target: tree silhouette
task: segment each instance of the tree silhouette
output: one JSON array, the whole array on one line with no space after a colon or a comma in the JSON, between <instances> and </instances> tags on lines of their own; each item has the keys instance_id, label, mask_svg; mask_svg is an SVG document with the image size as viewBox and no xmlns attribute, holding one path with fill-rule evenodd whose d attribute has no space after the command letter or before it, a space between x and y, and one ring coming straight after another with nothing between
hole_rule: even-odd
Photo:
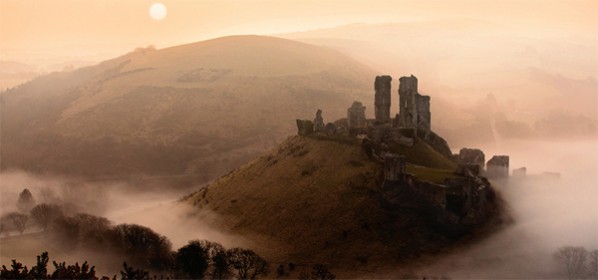
<instances>
[{"instance_id":1,"label":"tree silhouette","mask_svg":"<svg viewBox=\"0 0 598 280\"><path fill-rule=\"evenodd\" d=\"M209 252L207 247L201 245L199 241L191 241L186 245L182 247L177 251L175 259L176 263L177 273L177 278L189 278L198 279L203 278L204 274L208 268L209 262Z\"/></svg>"},{"instance_id":2,"label":"tree silhouette","mask_svg":"<svg viewBox=\"0 0 598 280\"><path fill-rule=\"evenodd\" d=\"M30 191L26 188L20 193L17 203L17 206L18 210L22 213L29 213L31 209L35 206L35 201Z\"/></svg>"},{"instance_id":3,"label":"tree silhouette","mask_svg":"<svg viewBox=\"0 0 598 280\"><path fill-rule=\"evenodd\" d=\"M585 271L585 264L587 256L587 251L585 248L581 247L566 246L558 249L558 251L554 253L553 257L559 262L565 266L567 273L568 279L576 279L582 277Z\"/></svg>"},{"instance_id":4,"label":"tree silhouette","mask_svg":"<svg viewBox=\"0 0 598 280\"><path fill-rule=\"evenodd\" d=\"M45 279L48 277L47 266L49 259L48 252L43 252L42 254L37 256L37 259L36 266L32 267L31 271L29 273L29 278L34 279Z\"/></svg>"},{"instance_id":5,"label":"tree silhouette","mask_svg":"<svg viewBox=\"0 0 598 280\"><path fill-rule=\"evenodd\" d=\"M25 231L29 217L27 215L17 212L14 212L7 214L7 216L13 223L21 235L24 231Z\"/></svg>"},{"instance_id":6,"label":"tree silhouette","mask_svg":"<svg viewBox=\"0 0 598 280\"><path fill-rule=\"evenodd\" d=\"M146 227L133 224L122 224L112 228L113 248L120 250L124 254L131 260L135 260L135 264L143 267L148 266L152 268L162 270L170 267L172 262L171 247L171 243L166 237L161 235Z\"/></svg>"},{"instance_id":7,"label":"tree silhouette","mask_svg":"<svg viewBox=\"0 0 598 280\"><path fill-rule=\"evenodd\" d=\"M598 279L598 249L593 249L595 250L590 251L588 255L589 262L588 264L588 268L589 276L593 279Z\"/></svg>"},{"instance_id":8,"label":"tree silhouette","mask_svg":"<svg viewBox=\"0 0 598 280\"><path fill-rule=\"evenodd\" d=\"M229 264L236 272L237 276L241 279L255 279L261 275L266 276L268 272L268 266L267 262L254 252L251 250L236 247L228 250L227 251L227 257Z\"/></svg>"},{"instance_id":9,"label":"tree silhouette","mask_svg":"<svg viewBox=\"0 0 598 280\"><path fill-rule=\"evenodd\" d=\"M9 270L6 266L2 265L2 267L0 270L0 279L26 279L29 274L27 267L20 263L15 260L12 260L11 268Z\"/></svg>"},{"instance_id":10,"label":"tree silhouette","mask_svg":"<svg viewBox=\"0 0 598 280\"><path fill-rule=\"evenodd\" d=\"M86 260L80 267L78 263L74 265L68 265L64 262L60 263L53 262L55 269L55 271L50 275L49 279L97 279L95 275L95 266L90 267Z\"/></svg>"},{"instance_id":11,"label":"tree silhouette","mask_svg":"<svg viewBox=\"0 0 598 280\"><path fill-rule=\"evenodd\" d=\"M31 209L30 213L32 218L41 226L44 231L47 231L52 223L57 219L63 215L61 210L59 206L52 204L47 204L43 203L38 205Z\"/></svg>"},{"instance_id":12,"label":"tree silhouette","mask_svg":"<svg viewBox=\"0 0 598 280\"><path fill-rule=\"evenodd\" d=\"M128 266L126 262L124 262L123 265L123 269L124 270L120 271L122 279L126 280L149 279L149 273L146 271L139 269L135 269L132 267Z\"/></svg>"}]
</instances>

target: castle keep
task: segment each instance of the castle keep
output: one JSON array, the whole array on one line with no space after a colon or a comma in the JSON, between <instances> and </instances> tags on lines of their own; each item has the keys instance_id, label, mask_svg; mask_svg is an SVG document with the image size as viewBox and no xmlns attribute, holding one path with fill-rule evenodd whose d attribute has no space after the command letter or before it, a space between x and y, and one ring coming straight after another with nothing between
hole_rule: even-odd
<instances>
[{"instance_id":1,"label":"castle keep","mask_svg":"<svg viewBox=\"0 0 598 280\"><path fill-rule=\"evenodd\" d=\"M399 126L406 128L430 130L431 124L430 101L430 97L421 95L418 92L418 79L412 75L409 77L402 77L399 79L400 83L399 90L400 103L399 114Z\"/></svg>"}]
</instances>

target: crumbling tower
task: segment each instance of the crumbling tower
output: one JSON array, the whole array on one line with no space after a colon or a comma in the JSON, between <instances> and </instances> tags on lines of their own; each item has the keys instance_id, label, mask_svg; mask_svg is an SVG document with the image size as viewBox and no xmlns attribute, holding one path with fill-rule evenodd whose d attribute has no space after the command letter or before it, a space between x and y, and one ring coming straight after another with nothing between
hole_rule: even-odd
<instances>
[{"instance_id":1,"label":"crumbling tower","mask_svg":"<svg viewBox=\"0 0 598 280\"><path fill-rule=\"evenodd\" d=\"M391 121L390 115L391 99L391 85L392 77L386 75L384 76L376 76L375 81L375 115L376 123L387 123Z\"/></svg>"},{"instance_id":2,"label":"crumbling tower","mask_svg":"<svg viewBox=\"0 0 598 280\"><path fill-rule=\"evenodd\" d=\"M399 112L399 127L427 130L430 130L431 125L430 100L430 96L423 96L418 93L418 82L415 76L411 75L410 77L402 77L398 80L400 81L399 90L400 105Z\"/></svg>"},{"instance_id":3,"label":"crumbling tower","mask_svg":"<svg viewBox=\"0 0 598 280\"><path fill-rule=\"evenodd\" d=\"M431 113L430 110L430 97L428 96L423 96L419 94L416 95L417 111L417 125L418 129L430 130Z\"/></svg>"},{"instance_id":4,"label":"crumbling tower","mask_svg":"<svg viewBox=\"0 0 598 280\"><path fill-rule=\"evenodd\" d=\"M401 77L399 80L400 83L399 88L399 94L400 104L399 113L400 121L399 126L406 128L417 128L417 107L416 99L418 84L417 78L412 75L409 77Z\"/></svg>"}]
</instances>

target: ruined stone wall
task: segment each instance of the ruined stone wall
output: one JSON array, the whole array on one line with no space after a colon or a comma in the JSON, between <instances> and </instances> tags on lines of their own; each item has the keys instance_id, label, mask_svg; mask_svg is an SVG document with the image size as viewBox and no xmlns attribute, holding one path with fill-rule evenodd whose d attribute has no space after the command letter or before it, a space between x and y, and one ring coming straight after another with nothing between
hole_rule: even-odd
<instances>
[{"instance_id":1,"label":"ruined stone wall","mask_svg":"<svg viewBox=\"0 0 598 280\"><path fill-rule=\"evenodd\" d=\"M416 97L418 86L417 78L412 75L409 77L402 77L399 79L400 83L399 88L399 97L400 101L399 107L400 127L409 128L417 128L417 108Z\"/></svg>"},{"instance_id":2,"label":"ruined stone wall","mask_svg":"<svg viewBox=\"0 0 598 280\"><path fill-rule=\"evenodd\" d=\"M509 156L503 155L495 155L487 162L486 167L486 174L488 178L493 178L497 179L502 178L509 178Z\"/></svg>"},{"instance_id":3,"label":"ruined stone wall","mask_svg":"<svg viewBox=\"0 0 598 280\"><path fill-rule=\"evenodd\" d=\"M419 94L416 94L417 117L417 123L418 129L430 130L431 128L431 122L430 101L430 97L428 96L423 96Z\"/></svg>"},{"instance_id":4,"label":"ruined stone wall","mask_svg":"<svg viewBox=\"0 0 598 280\"><path fill-rule=\"evenodd\" d=\"M375 92L375 118L377 123L386 123L391 121L390 115L391 101L391 83L392 79L391 76L377 76L375 79L375 86L374 84Z\"/></svg>"},{"instance_id":5,"label":"ruined stone wall","mask_svg":"<svg viewBox=\"0 0 598 280\"><path fill-rule=\"evenodd\" d=\"M365 115L365 111L366 107L360 102L355 101L352 105L347 111L347 115L348 129L351 134L362 133L365 128L367 127L367 123Z\"/></svg>"},{"instance_id":6,"label":"ruined stone wall","mask_svg":"<svg viewBox=\"0 0 598 280\"><path fill-rule=\"evenodd\" d=\"M405 157L397 154L386 154L384 157L384 177L386 181L390 181L392 182L401 180L403 175L405 171Z\"/></svg>"}]
</instances>

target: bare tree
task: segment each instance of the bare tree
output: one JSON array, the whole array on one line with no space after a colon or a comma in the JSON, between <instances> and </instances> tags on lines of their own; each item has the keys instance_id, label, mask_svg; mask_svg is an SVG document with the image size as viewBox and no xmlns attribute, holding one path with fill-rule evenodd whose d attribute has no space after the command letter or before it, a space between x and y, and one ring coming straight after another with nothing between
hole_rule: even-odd
<instances>
[{"instance_id":1,"label":"bare tree","mask_svg":"<svg viewBox=\"0 0 598 280\"><path fill-rule=\"evenodd\" d=\"M553 257L560 263L565 266L567 273L568 279L576 279L581 278L584 274L587 255L587 251L585 248L581 247L566 246L558 249L558 251L554 253Z\"/></svg>"},{"instance_id":2,"label":"bare tree","mask_svg":"<svg viewBox=\"0 0 598 280\"><path fill-rule=\"evenodd\" d=\"M267 262L254 252L251 250L239 248L234 248L227 250L227 258L230 266L237 272L237 276L241 279L255 279L261 275L266 276L268 272L268 266Z\"/></svg>"},{"instance_id":3,"label":"bare tree","mask_svg":"<svg viewBox=\"0 0 598 280\"><path fill-rule=\"evenodd\" d=\"M7 215L8 218L12 220L13 223L21 235L23 233L26 228L29 217L27 215L19 213L20 212L12 212Z\"/></svg>"},{"instance_id":4,"label":"bare tree","mask_svg":"<svg viewBox=\"0 0 598 280\"><path fill-rule=\"evenodd\" d=\"M594 279L598 279L598 249L593 249L595 250L590 251L588 255L589 259L588 267L588 271L590 278Z\"/></svg>"},{"instance_id":5,"label":"bare tree","mask_svg":"<svg viewBox=\"0 0 598 280\"><path fill-rule=\"evenodd\" d=\"M30 213L32 218L41 226L44 231L47 231L52 223L57 219L63 215L61 210L59 206L52 204L47 204L43 203L38 205L31 209Z\"/></svg>"}]
</instances>

